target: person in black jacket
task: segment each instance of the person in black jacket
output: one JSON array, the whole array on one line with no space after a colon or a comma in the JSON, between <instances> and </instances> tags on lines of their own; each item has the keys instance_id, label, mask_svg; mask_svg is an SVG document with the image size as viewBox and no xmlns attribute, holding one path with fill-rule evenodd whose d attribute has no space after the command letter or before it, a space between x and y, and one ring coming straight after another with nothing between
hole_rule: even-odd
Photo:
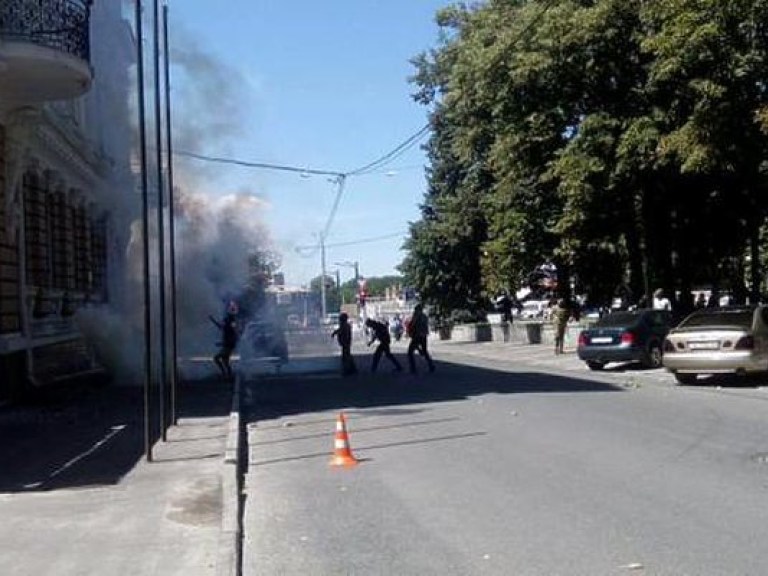
<instances>
[{"instance_id":1,"label":"person in black jacket","mask_svg":"<svg viewBox=\"0 0 768 576\"><path fill-rule=\"evenodd\" d=\"M222 339L219 344L220 350L213 358L215 363L221 372L225 380L233 380L234 376L230 363L230 358L237 345L238 339L238 335L235 314L227 313L222 322L218 322L215 318L209 316L210 320L222 331Z\"/></svg>"},{"instance_id":2,"label":"person in black jacket","mask_svg":"<svg viewBox=\"0 0 768 576\"><path fill-rule=\"evenodd\" d=\"M365 325L371 330L371 338L367 345L370 346L374 341L378 340L379 344L374 352L372 361L371 370L372 374L376 372L382 353L391 361L397 372L402 371L402 367L397 359L391 352L390 346L391 342L391 338L387 324L368 318Z\"/></svg>"},{"instance_id":3,"label":"person in black jacket","mask_svg":"<svg viewBox=\"0 0 768 576\"><path fill-rule=\"evenodd\" d=\"M424 312L422 304L416 304L413 314L408 325L409 336L411 340L409 344L407 353L409 362L410 372L414 374L417 372L414 354L418 351L427 362L430 372L435 372L435 366L433 361L427 350L427 340L429 332L429 322L428 318Z\"/></svg>"},{"instance_id":4,"label":"person in black jacket","mask_svg":"<svg viewBox=\"0 0 768 576\"><path fill-rule=\"evenodd\" d=\"M351 351L352 339L352 331L351 326L348 321L348 315L342 312L339 316L339 323L337 328L332 332L331 336L336 338L342 351L341 360L341 371L344 376L355 374L357 370Z\"/></svg>"}]
</instances>

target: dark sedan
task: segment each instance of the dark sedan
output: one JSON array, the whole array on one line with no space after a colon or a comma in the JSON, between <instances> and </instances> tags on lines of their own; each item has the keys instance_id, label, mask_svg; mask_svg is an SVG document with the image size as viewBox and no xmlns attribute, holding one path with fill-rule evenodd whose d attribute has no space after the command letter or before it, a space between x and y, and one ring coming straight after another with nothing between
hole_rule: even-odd
<instances>
[{"instance_id":1,"label":"dark sedan","mask_svg":"<svg viewBox=\"0 0 768 576\"><path fill-rule=\"evenodd\" d=\"M670 311L642 309L633 311L620 311L609 314L601 318L590 328L584 330L579 334L577 352L579 358L592 370L601 370L610 362L638 362L647 368L657 368L662 367L663 342L672 325L672 317Z\"/></svg>"}]
</instances>

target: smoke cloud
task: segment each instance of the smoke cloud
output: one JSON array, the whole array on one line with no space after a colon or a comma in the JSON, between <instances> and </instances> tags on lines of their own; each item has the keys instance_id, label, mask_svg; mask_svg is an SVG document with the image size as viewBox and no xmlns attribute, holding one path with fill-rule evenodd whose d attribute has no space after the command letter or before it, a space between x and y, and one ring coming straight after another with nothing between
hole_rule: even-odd
<instances>
[{"instance_id":1,"label":"smoke cloud","mask_svg":"<svg viewBox=\"0 0 768 576\"><path fill-rule=\"evenodd\" d=\"M207 315L220 317L227 298L242 291L247 282L249 253L273 249L264 218L268 206L256 190L242 189L232 192L222 188L220 177L221 166L212 167L175 157L174 164L178 346L179 357L186 358L197 355L212 356L219 334ZM250 100L248 84L237 71L206 51L190 33L180 30L173 33L174 47L171 53L173 129L174 150L207 154L221 150L247 135L242 120L245 116L245 103ZM96 345L100 358L115 375L117 383L141 383L144 366L144 296L143 225L140 215L141 196L136 195L132 218L113 236L128 244L116 247L118 265L110 282L114 289L109 307L86 308L79 311L77 319L82 331ZM149 219L151 295L153 371L159 372L159 257L156 201ZM157 182L150 182L150 193L156 195ZM170 291L170 272L166 270L166 289ZM148 173L151 180L155 178L155 171L151 166ZM166 253L166 268L170 263L170 256ZM170 228L165 224L166 242ZM214 374L214 366L205 364ZM146 130L151 139L152 127ZM116 205L114 210L126 213ZM116 217L112 224L120 225Z\"/></svg>"}]
</instances>

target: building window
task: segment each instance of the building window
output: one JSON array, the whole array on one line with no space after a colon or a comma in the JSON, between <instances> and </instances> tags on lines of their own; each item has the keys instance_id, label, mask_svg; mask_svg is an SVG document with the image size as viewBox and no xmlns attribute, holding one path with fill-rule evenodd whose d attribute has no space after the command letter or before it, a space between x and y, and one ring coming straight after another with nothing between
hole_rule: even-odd
<instances>
[{"instance_id":1,"label":"building window","mask_svg":"<svg viewBox=\"0 0 768 576\"><path fill-rule=\"evenodd\" d=\"M10 192L6 188L6 160L5 131L4 127L0 125L0 334L19 332L21 328L20 317L20 299L18 253L14 240L8 237L7 217L5 199Z\"/></svg>"},{"instance_id":2,"label":"building window","mask_svg":"<svg viewBox=\"0 0 768 576\"><path fill-rule=\"evenodd\" d=\"M51 217L51 262L53 285L58 290L68 290L72 288L71 270L72 266L70 231L70 210L66 200L66 195L62 192L57 192L49 195L48 201Z\"/></svg>"},{"instance_id":3,"label":"building window","mask_svg":"<svg viewBox=\"0 0 768 576\"><path fill-rule=\"evenodd\" d=\"M92 262L91 275L92 284L91 289L93 295L98 297L103 301L108 301L107 284L107 222L105 218L101 218L92 222L91 233Z\"/></svg>"},{"instance_id":4,"label":"building window","mask_svg":"<svg viewBox=\"0 0 768 576\"><path fill-rule=\"evenodd\" d=\"M50 244L50 231L49 212L46 200L46 194L41 180L37 174L29 172L24 175L22 183L23 189L25 235L26 251L26 266L28 283L39 288L49 288L51 284L50 264L51 256L49 248Z\"/></svg>"}]
</instances>

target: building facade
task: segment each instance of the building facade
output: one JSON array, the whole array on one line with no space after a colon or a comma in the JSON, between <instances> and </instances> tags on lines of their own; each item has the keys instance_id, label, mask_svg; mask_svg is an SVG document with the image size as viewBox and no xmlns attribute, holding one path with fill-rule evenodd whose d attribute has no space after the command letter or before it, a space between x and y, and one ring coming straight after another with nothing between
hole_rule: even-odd
<instances>
[{"instance_id":1,"label":"building facade","mask_svg":"<svg viewBox=\"0 0 768 576\"><path fill-rule=\"evenodd\" d=\"M80 308L105 306L118 295L124 248L130 200L135 189L131 171L130 72L135 60L133 37L119 0L4 0L0 5L0 375L0 402L13 398L27 386L40 386L64 377L100 369L91 349L78 328L75 315Z\"/></svg>"}]
</instances>

